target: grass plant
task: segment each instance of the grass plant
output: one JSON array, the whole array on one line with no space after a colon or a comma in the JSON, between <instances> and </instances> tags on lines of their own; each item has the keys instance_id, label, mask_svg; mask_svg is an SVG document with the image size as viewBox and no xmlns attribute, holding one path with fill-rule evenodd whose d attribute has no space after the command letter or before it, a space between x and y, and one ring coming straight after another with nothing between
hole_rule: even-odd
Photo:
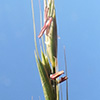
<instances>
[{"instance_id":1,"label":"grass plant","mask_svg":"<svg viewBox=\"0 0 100 100\"><path fill-rule=\"evenodd\" d=\"M44 24L42 27L42 16L40 3L39 2L40 12L40 18L41 30L38 36L37 36L36 32L35 23L34 13L33 0L31 0L32 8L33 22L34 36L35 52L34 51L35 55L36 61L40 77L43 89L45 100L60 100L59 97L59 84L68 79L67 76L67 67L65 62L66 70L66 76L64 77L59 78L61 79L57 78L62 75L65 72L63 71L58 71L57 68L58 70L57 57L57 38L58 40L57 33L57 29L56 16L54 0L44 0ZM41 58L38 52L37 43L37 37L39 41L41 38L42 40L42 47L40 47L41 51ZM67 94L66 100L68 100L68 82L66 82L66 96ZM42 38L45 37L45 39ZM66 58L65 59L66 61Z\"/></svg>"}]
</instances>

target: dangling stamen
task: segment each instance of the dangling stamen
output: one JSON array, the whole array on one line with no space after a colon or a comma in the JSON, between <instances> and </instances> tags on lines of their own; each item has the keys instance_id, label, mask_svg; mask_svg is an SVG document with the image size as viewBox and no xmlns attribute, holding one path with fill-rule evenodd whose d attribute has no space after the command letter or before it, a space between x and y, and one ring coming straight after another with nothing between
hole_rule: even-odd
<instances>
[{"instance_id":1,"label":"dangling stamen","mask_svg":"<svg viewBox=\"0 0 100 100\"><path fill-rule=\"evenodd\" d=\"M50 78L54 80L55 79L61 75L64 74L64 71L60 71L54 74L52 74L51 73Z\"/></svg>"},{"instance_id":2,"label":"dangling stamen","mask_svg":"<svg viewBox=\"0 0 100 100\"><path fill-rule=\"evenodd\" d=\"M49 18L45 23L42 29L41 30L39 36L38 34L38 38L42 38L41 37L44 33L46 30L46 29L50 27L52 21L52 17L49 17Z\"/></svg>"},{"instance_id":3,"label":"dangling stamen","mask_svg":"<svg viewBox=\"0 0 100 100\"><path fill-rule=\"evenodd\" d=\"M61 83L68 79L68 77L66 75L65 77L61 77L61 79L57 82L60 83Z\"/></svg>"}]
</instances>

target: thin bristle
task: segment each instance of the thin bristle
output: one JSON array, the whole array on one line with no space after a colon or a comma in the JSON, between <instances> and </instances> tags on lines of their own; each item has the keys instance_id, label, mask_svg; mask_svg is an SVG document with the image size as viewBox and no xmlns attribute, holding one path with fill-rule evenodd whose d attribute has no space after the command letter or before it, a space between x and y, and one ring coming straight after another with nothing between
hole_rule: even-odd
<instances>
[{"instance_id":1,"label":"thin bristle","mask_svg":"<svg viewBox=\"0 0 100 100\"><path fill-rule=\"evenodd\" d=\"M62 85L60 85L61 95L61 100L63 100L63 96L62 89Z\"/></svg>"},{"instance_id":2,"label":"thin bristle","mask_svg":"<svg viewBox=\"0 0 100 100\"><path fill-rule=\"evenodd\" d=\"M42 30L42 24L43 20L42 22L42 16L41 5L40 0L39 0L39 4L40 14L40 26ZM42 36L42 43L44 54L45 52L44 40Z\"/></svg>"},{"instance_id":3,"label":"thin bristle","mask_svg":"<svg viewBox=\"0 0 100 100\"><path fill-rule=\"evenodd\" d=\"M63 100L63 95L62 86L59 87L59 85L63 83L62 82L66 81L68 79L67 74L67 65L66 58L65 49L64 47L64 52L65 64L66 76L59 77L64 73L63 69L62 71L58 71L57 50L57 40L58 38L57 33L57 29L56 16L54 0L44 0L44 19L42 19L41 1L42 0L39 0L40 17L40 24L41 30L38 36L39 44L41 52L41 59L40 59L38 51L36 37L37 39L36 34L35 22L34 13L33 0L31 0L32 11L33 19L34 38L35 48L36 49L34 53L35 53L35 57L41 81L43 89L45 100L59 100L59 93L62 93L61 94L61 100ZM66 83L66 99L68 100L68 80ZM44 42L43 38L45 34L45 42ZM42 38L42 42L41 44L41 39L39 38ZM59 88L62 90L59 92ZM44 20L44 25L42 25L43 23ZM40 100L40 96L39 99Z\"/></svg>"},{"instance_id":4,"label":"thin bristle","mask_svg":"<svg viewBox=\"0 0 100 100\"><path fill-rule=\"evenodd\" d=\"M36 37L36 33L35 22L34 13L33 0L31 0L32 11L33 19L33 23L34 35L34 39L35 47L38 58L40 58L39 55L37 47Z\"/></svg>"},{"instance_id":5,"label":"thin bristle","mask_svg":"<svg viewBox=\"0 0 100 100\"><path fill-rule=\"evenodd\" d=\"M39 100L41 100L41 97L39 95Z\"/></svg>"},{"instance_id":6,"label":"thin bristle","mask_svg":"<svg viewBox=\"0 0 100 100\"><path fill-rule=\"evenodd\" d=\"M65 46L64 47L64 57L65 63L65 67L66 77L67 75L67 64L66 57ZM68 80L66 80L66 100L68 100Z\"/></svg>"},{"instance_id":7,"label":"thin bristle","mask_svg":"<svg viewBox=\"0 0 100 100\"><path fill-rule=\"evenodd\" d=\"M32 95L31 100L33 100L33 96Z\"/></svg>"}]
</instances>

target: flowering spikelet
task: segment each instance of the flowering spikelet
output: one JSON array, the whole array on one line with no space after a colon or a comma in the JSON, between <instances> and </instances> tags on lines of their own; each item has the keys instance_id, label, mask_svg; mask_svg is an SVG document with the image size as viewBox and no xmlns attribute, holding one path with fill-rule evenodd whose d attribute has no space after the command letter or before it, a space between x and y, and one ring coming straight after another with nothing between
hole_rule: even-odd
<instances>
[{"instance_id":1,"label":"flowering spikelet","mask_svg":"<svg viewBox=\"0 0 100 100\"><path fill-rule=\"evenodd\" d=\"M56 20L55 11L54 0L48 0L48 16L46 17L52 17L52 21L50 26L48 30L46 30L45 41L47 43L46 46L47 53L49 57L50 61L52 65L52 67L53 67L57 66L55 64L55 58L57 58L57 29Z\"/></svg>"},{"instance_id":2,"label":"flowering spikelet","mask_svg":"<svg viewBox=\"0 0 100 100\"><path fill-rule=\"evenodd\" d=\"M41 23L41 29L42 28L38 36L38 38L42 38L43 39L43 35L45 32L45 39L46 49L45 51L44 41L42 42L43 50L44 50L43 52L41 47L40 46L41 50L41 58L39 55L37 47L36 36L35 24L34 13L33 4L33 0L31 0L32 4L33 23L34 29L34 38L35 46L36 52L35 50L35 55L37 66L39 73L43 89L45 100L59 100L59 89L58 84L63 82L64 81L68 79L67 75L64 77L62 77L58 80L57 78L63 74L64 74L64 70L56 72L57 66L57 31L56 18L55 11L54 0L44 0L44 23L43 28ZM41 17L40 17L41 19L43 18ZM42 21L40 21L41 22L42 24ZM40 14L41 16L41 13Z\"/></svg>"}]
</instances>

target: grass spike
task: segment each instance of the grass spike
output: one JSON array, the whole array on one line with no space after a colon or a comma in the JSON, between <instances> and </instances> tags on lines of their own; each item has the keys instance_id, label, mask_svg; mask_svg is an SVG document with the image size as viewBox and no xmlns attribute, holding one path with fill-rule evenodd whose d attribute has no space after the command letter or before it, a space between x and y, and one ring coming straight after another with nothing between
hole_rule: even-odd
<instances>
[{"instance_id":1,"label":"grass spike","mask_svg":"<svg viewBox=\"0 0 100 100\"><path fill-rule=\"evenodd\" d=\"M44 25L42 28L42 14L40 0L39 1L40 17L40 24L41 30L39 36L38 34L38 38L42 38L42 46L40 42L41 40L39 39L41 54L41 58L43 59L40 59L37 47L36 34L35 22L34 13L33 0L31 0L32 9L33 21L34 37L35 49L36 49L35 53L35 57L41 81L41 82L43 89L45 100L59 100L59 87L61 90L61 96L62 94L62 87L60 88L59 84L67 79L67 67L66 59L65 57L65 62L66 76L65 77L61 77L58 81L58 77L64 73L62 70L63 73L60 73L60 71L58 71L57 54L57 31L56 16L55 9L54 0L44 0ZM67 89L66 87L67 100L68 100L68 81L67 80L66 85ZM43 35L45 33L46 33L45 36L45 42L44 44ZM46 44L46 49L45 47ZM65 51L64 54L65 56Z\"/></svg>"}]
</instances>

